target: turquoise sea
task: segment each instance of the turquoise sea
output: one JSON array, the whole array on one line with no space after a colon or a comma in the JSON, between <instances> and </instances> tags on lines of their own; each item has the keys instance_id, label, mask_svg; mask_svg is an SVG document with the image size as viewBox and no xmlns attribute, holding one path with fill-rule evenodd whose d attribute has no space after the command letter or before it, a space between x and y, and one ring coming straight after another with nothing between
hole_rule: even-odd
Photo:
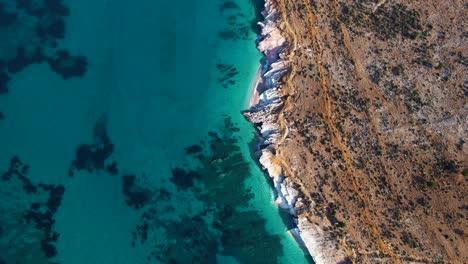
<instances>
[{"instance_id":1,"label":"turquoise sea","mask_svg":"<svg viewBox=\"0 0 468 264\"><path fill-rule=\"evenodd\" d=\"M250 87L260 63L261 55L255 48L256 26L263 3L256 0L181 0L177 1L145 0L135 1L111 0L0 0L0 263L122 264L157 263L310 263L310 259L287 232L292 226L291 218L273 204L274 194L268 180L256 163L252 154L255 144L254 128L240 115L247 107Z\"/></svg>"}]
</instances>

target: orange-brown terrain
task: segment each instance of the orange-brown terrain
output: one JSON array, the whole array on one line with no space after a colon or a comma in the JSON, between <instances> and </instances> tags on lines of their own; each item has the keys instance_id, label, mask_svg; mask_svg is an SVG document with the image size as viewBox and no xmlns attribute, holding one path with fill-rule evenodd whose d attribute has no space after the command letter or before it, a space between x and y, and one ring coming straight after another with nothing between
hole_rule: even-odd
<instances>
[{"instance_id":1,"label":"orange-brown terrain","mask_svg":"<svg viewBox=\"0 0 468 264\"><path fill-rule=\"evenodd\" d=\"M346 254L346 260L357 263L468 263L467 224L468 201L467 196L467 114L466 97L468 93L466 12L468 4L461 0L277 0L272 1L280 13L280 28L289 45L284 53L291 69L281 80L284 104L278 119L285 136L275 145L275 157L303 200L295 206L300 219L305 217L324 231L323 235L337 242L337 247Z\"/></svg>"}]
</instances>

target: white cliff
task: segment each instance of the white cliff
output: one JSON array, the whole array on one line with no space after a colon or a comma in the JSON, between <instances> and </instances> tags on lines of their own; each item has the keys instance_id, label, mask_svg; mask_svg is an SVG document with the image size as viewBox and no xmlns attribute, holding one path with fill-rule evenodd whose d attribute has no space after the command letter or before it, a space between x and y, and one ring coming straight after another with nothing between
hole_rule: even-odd
<instances>
[{"instance_id":1,"label":"white cliff","mask_svg":"<svg viewBox=\"0 0 468 264\"><path fill-rule=\"evenodd\" d=\"M278 121L278 116L283 104L281 89L281 79L289 70L289 63L283 59L287 55L283 53L288 43L281 33L280 26L280 12L274 7L273 0L266 0L265 9L262 14L266 20L258 24L262 27L258 49L266 55L262 68L262 90L256 92L260 93L258 103L243 114L250 121L255 124L260 133L260 163L272 179L278 196L276 202L281 208L286 209L296 218L297 228L291 229L290 232L302 246L306 248L317 263L337 263L345 259L345 254L336 249L336 241L327 240L323 230L319 226L312 223L303 216L299 215L303 206L302 198L298 198L299 191L294 188L290 179L284 176L281 166L276 162L275 149L282 135Z\"/></svg>"}]
</instances>

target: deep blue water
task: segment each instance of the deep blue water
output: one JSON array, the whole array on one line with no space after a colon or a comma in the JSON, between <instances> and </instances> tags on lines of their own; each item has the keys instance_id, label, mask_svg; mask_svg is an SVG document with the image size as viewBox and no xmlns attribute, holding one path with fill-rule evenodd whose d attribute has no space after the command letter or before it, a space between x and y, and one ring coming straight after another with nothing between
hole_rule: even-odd
<instances>
[{"instance_id":1,"label":"deep blue water","mask_svg":"<svg viewBox=\"0 0 468 264\"><path fill-rule=\"evenodd\" d=\"M0 263L299 263L308 263L304 253L287 231L291 226L288 217L282 217L272 201L274 196L266 179L251 157L251 146L254 141L254 129L239 113L247 107L250 85L262 58L255 48L255 25L262 3L245 0L156 1L92 0L0 0L0 215Z\"/></svg>"}]
</instances>

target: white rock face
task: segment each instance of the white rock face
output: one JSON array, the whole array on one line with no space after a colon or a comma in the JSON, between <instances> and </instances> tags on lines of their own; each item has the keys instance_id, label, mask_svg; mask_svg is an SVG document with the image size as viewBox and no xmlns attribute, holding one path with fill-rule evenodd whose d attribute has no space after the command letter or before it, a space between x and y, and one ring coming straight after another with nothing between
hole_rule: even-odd
<instances>
[{"instance_id":1,"label":"white rock face","mask_svg":"<svg viewBox=\"0 0 468 264\"><path fill-rule=\"evenodd\" d=\"M278 11L273 7L269 1L266 1L265 6L265 10L261 13L265 18L264 22L259 24L262 28L262 33L261 31L262 39L258 45L258 49L265 54L267 61L268 66L277 60L279 55L286 45L286 39L282 35L280 30L276 23L279 15Z\"/></svg>"},{"instance_id":2,"label":"white rock face","mask_svg":"<svg viewBox=\"0 0 468 264\"><path fill-rule=\"evenodd\" d=\"M265 54L265 62L262 66L262 79L264 91L259 91L259 103L243 113L246 118L256 125L261 134L261 148L260 163L272 179L278 196L275 202L282 208L288 209L292 216L298 217L298 213L302 212L303 205L302 198L298 198L299 193L293 186L292 182L283 175L282 167L275 160L274 150L278 143L281 136L280 127L278 123L278 113L283 105L280 80L289 70L289 66L288 62L282 59L284 50L287 44L286 40L282 35L278 25L279 12L275 9L270 0L266 0L265 9L262 13L265 18L264 22L258 23L262 28L262 35L257 48ZM303 246L308 250L310 254L318 264L325 263L338 263L346 257L344 253L336 249L336 241L327 240L323 230L317 225L311 223L304 217L299 216L295 221L298 227L290 230L290 232L298 241Z\"/></svg>"},{"instance_id":3,"label":"white rock face","mask_svg":"<svg viewBox=\"0 0 468 264\"><path fill-rule=\"evenodd\" d=\"M293 188L292 184L288 178L285 178L281 185L281 193L285 202L290 210L290 214L294 215L296 214L295 210L295 206L299 193L296 189Z\"/></svg>"},{"instance_id":4,"label":"white rock face","mask_svg":"<svg viewBox=\"0 0 468 264\"><path fill-rule=\"evenodd\" d=\"M303 242L309 251L314 260L317 264L326 263L340 263L345 259L346 255L341 251L337 250L335 244L330 241L326 239L326 236L322 230L318 226L311 223L304 217L299 217L298 222L299 236L302 238Z\"/></svg>"},{"instance_id":5,"label":"white rock face","mask_svg":"<svg viewBox=\"0 0 468 264\"><path fill-rule=\"evenodd\" d=\"M270 70L264 74L265 80L265 85L267 89L270 88L278 86L278 82L281 78L282 76L288 72L288 69L283 61L279 61L272 64Z\"/></svg>"},{"instance_id":6,"label":"white rock face","mask_svg":"<svg viewBox=\"0 0 468 264\"><path fill-rule=\"evenodd\" d=\"M266 1L265 5L265 9L262 13L265 18L264 22L259 24L262 28L262 35L257 47L261 51L265 54L266 58L262 72L262 81L264 85L264 91L260 91L260 96L259 103L244 113L244 116L251 122L260 126L260 131L262 135L263 145L270 145L275 143L281 137L277 120L277 114L283 105L281 98L281 91L278 82L287 72L290 69L286 62L280 59L280 54L286 46L286 39L282 36L276 21L279 14L277 10L271 5L270 1Z\"/></svg>"},{"instance_id":7,"label":"white rock face","mask_svg":"<svg viewBox=\"0 0 468 264\"><path fill-rule=\"evenodd\" d=\"M275 179L281 176L282 170L280 166L276 164L273 163L272 160L273 155L271 151L268 149L263 149L262 152L262 154L260 158L260 162L265 169L267 169L269 175L274 179Z\"/></svg>"}]
</instances>

